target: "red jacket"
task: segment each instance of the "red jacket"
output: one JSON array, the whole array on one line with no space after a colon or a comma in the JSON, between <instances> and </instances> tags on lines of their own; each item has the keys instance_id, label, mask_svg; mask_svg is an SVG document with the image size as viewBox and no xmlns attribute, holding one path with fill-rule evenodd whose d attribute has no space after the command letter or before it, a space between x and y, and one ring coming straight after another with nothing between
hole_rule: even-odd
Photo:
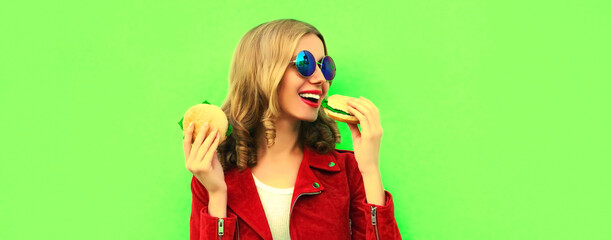
<instances>
[{"instance_id":1,"label":"red jacket","mask_svg":"<svg viewBox=\"0 0 611 240\"><path fill-rule=\"evenodd\" d=\"M309 147L304 147L304 155L298 173L291 204L292 208L290 215L290 235L292 240L309 239L401 239L394 215L394 206L391 194L385 190L386 205L382 206L367 203L363 182L353 151L337 150L325 155L319 154ZM213 239L272 239L271 232L249 167L241 172L234 168L224 173L228 192L227 201L227 218L219 218L209 215L207 211L208 199L207 191L194 176L191 183L192 195L192 208L190 220L190 240Z\"/></svg>"}]
</instances>

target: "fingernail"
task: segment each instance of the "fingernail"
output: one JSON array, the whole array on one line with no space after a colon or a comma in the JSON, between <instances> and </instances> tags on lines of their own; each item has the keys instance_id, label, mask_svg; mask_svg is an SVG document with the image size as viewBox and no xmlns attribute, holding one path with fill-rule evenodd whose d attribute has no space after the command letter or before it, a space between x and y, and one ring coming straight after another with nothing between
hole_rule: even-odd
<instances>
[{"instance_id":1,"label":"fingernail","mask_svg":"<svg viewBox=\"0 0 611 240\"><path fill-rule=\"evenodd\" d=\"M207 122L205 123L204 124L205 128L206 127L210 124Z\"/></svg>"},{"instance_id":2,"label":"fingernail","mask_svg":"<svg viewBox=\"0 0 611 240\"><path fill-rule=\"evenodd\" d=\"M191 128L193 127L193 122L191 122L188 127Z\"/></svg>"}]
</instances>

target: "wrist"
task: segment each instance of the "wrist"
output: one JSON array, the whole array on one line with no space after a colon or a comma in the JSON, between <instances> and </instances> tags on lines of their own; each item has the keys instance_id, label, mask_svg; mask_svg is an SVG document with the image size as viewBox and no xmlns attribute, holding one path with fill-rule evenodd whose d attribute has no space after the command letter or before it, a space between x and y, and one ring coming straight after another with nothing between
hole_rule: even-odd
<instances>
[{"instance_id":1,"label":"wrist","mask_svg":"<svg viewBox=\"0 0 611 240\"><path fill-rule=\"evenodd\" d=\"M379 165L377 164L369 164L371 165L363 166L362 169L359 165L359 169L361 173L361 175L365 176L366 175L380 175Z\"/></svg>"},{"instance_id":2,"label":"wrist","mask_svg":"<svg viewBox=\"0 0 611 240\"><path fill-rule=\"evenodd\" d=\"M227 197L227 191L225 190L218 190L214 192L208 192L209 199L226 199Z\"/></svg>"},{"instance_id":3,"label":"wrist","mask_svg":"<svg viewBox=\"0 0 611 240\"><path fill-rule=\"evenodd\" d=\"M363 178L363 182L365 190L367 203L381 206L385 206L385 197L384 188L382 182L381 175L378 169L367 171L361 173Z\"/></svg>"},{"instance_id":4,"label":"wrist","mask_svg":"<svg viewBox=\"0 0 611 240\"><path fill-rule=\"evenodd\" d=\"M226 218L226 214L227 196L226 192L217 192L213 193L209 193L208 212L210 215L215 217L222 218Z\"/></svg>"},{"instance_id":5,"label":"wrist","mask_svg":"<svg viewBox=\"0 0 611 240\"><path fill-rule=\"evenodd\" d=\"M214 195L222 195L227 193L227 185L223 182L224 183L220 186L212 188L212 187L208 189L209 188L206 188L209 195L209 196Z\"/></svg>"}]
</instances>

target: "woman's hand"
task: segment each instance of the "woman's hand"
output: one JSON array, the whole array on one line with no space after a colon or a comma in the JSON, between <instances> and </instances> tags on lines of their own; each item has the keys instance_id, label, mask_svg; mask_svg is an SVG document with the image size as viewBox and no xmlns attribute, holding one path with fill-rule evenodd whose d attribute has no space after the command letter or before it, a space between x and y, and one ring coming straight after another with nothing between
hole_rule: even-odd
<instances>
[{"instance_id":1,"label":"woman's hand","mask_svg":"<svg viewBox=\"0 0 611 240\"><path fill-rule=\"evenodd\" d=\"M200 130L198 135L193 142L192 140L193 130L194 129L192 122L188 128L183 144L186 160L186 167L202 184L206 189L210 195L214 195L225 194L228 189L224 180L224 174L222 166L218 159L216 150L219 144L220 137L216 128L213 129L207 137L203 134L208 132L209 124L205 123Z\"/></svg>"},{"instance_id":2,"label":"woman's hand","mask_svg":"<svg viewBox=\"0 0 611 240\"><path fill-rule=\"evenodd\" d=\"M348 102L348 111L352 114L360 121L361 132L356 124L348 124L352 134L354 153L359 169L362 174L367 203L383 206L386 205L384 189L382 183L378 162L381 139L383 131L380 122L379 113L377 107L369 100L363 97L357 98L351 98Z\"/></svg>"},{"instance_id":3,"label":"woman's hand","mask_svg":"<svg viewBox=\"0 0 611 240\"><path fill-rule=\"evenodd\" d=\"M360 121L361 132L356 124L348 124L353 138L353 145L355 156L361 172L379 172L379 167L378 163L381 138L383 133L380 121L379 113L377 107L369 100L361 96L360 98L351 98L348 102L348 111L352 114Z\"/></svg>"}]
</instances>

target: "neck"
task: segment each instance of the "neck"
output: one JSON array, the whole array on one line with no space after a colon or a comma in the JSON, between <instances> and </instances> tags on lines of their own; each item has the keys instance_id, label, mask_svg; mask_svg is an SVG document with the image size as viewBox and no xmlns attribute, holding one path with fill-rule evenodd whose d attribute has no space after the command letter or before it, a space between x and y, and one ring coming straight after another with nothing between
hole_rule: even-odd
<instances>
[{"instance_id":1,"label":"neck","mask_svg":"<svg viewBox=\"0 0 611 240\"><path fill-rule=\"evenodd\" d=\"M258 162L265 161L282 162L293 158L287 157L292 155L297 154L303 151L302 146L300 145L298 140L301 121L299 119L280 117L275 122L276 135L274 143L271 147L267 148L267 141L265 138L265 130L261 124L256 130L257 152L257 156Z\"/></svg>"}]
</instances>

